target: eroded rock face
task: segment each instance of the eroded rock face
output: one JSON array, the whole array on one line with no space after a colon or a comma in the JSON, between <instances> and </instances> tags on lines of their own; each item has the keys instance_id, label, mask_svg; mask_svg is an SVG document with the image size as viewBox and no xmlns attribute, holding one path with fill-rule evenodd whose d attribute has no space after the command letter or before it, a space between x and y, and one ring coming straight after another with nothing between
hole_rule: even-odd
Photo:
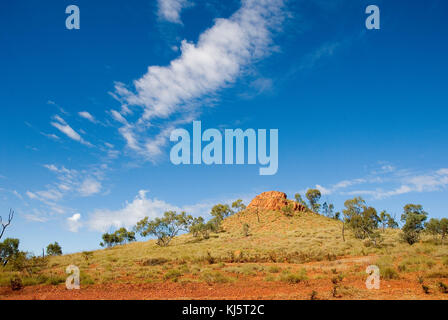
<instances>
[{"instance_id":1,"label":"eroded rock face","mask_svg":"<svg viewBox=\"0 0 448 320\"><path fill-rule=\"evenodd\" d=\"M288 201L286 193L275 191L270 191L262 193L254 198L248 206L247 209L251 210L255 209L266 210L280 210L289 204L293 204L293 211L304 211L305 207L295 202Z\"/></svg>"}]
</instances>

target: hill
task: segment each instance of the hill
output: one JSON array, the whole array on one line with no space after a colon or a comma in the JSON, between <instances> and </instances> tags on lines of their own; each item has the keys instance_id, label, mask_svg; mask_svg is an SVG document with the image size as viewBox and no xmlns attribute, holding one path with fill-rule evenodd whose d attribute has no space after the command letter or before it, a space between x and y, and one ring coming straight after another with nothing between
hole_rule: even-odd
<instances>
[{"instance_id":1,"label":"hill","mask_svg":"<svg viewBox=\"0 0 448 320\"><path fill-rule=\"evenodd\" d=\"M285 193L269 192L257 196L246 209L225 219L222 224L223 231L211 234L210 239L200 239L187 234L176 237L168 247L159 247L154 240L117 246L107 249L48 258L44 265L29 272L20 272L24 285L31 286L14 293L8 287L10 278L20 273L3 270L0 274L0 293L3 298L95 299L100 298L123 299L163 299L196 298L225 299L229 298L252 299L369 299L373 298L398 299L448 299L443 287L448 277L448 247L436 243L429 237L412 246L400 241L399 230L386 229L380 233L383 239L381 246L375 248L367 241L357 240L348 230L342 237L342 222L308 211L305 207L287 199ZM78 266L81 271L81 290L67 291L64 284L66 278L65 269L70 264ZM381 273L381 286L379 290L367 290L365 283L367 276L365 269L370 265L378 265Z\"/></svg>"}]
</instances>

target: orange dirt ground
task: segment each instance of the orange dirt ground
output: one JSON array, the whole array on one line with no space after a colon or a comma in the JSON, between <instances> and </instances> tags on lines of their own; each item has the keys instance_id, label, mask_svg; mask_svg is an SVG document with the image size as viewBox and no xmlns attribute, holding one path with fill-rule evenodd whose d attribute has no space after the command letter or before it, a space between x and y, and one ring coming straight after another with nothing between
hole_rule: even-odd
<instances>
[{"instance_id":1,"label":"orange dirt ground","mask_svg":"<svg viewBox=\"0 0 448 320\"><path fill-rule=\"evenodd\" d=\"M297 284L288 284L281 282L270 282L254 279L238 281L234 283L216 284L209 285L205 283L180 283L168 282L144 284L110 284L85 286L78 290L67 291L65 285L51 286L35 286L27 287L20 291L13 292L8 288L0 288L0 299L11 300L159 300L182 299L216 299L220 300L237 299L257 300L261 299L270 300L309 300L312 291L317 291L317 299L359 300L372 299L385 299L389 300L404 299L427 299L448 300L448 294L439 293L434 284L430 288L430 294L425 294L416 280L406 279L382 281L380 290L367 290L362 279L344 279L336 297L332 295L333 284L327 279L317 279L307 280Z\"/></svg>"}]
</instances>

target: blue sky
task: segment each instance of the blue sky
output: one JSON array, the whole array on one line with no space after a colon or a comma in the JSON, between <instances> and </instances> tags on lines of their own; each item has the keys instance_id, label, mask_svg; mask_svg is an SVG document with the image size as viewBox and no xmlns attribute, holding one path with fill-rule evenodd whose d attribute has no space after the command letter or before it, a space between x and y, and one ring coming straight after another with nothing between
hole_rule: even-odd
<instances>
[{"instance_id":1,"label":"blue sky","mask_svg":"<svg viewBox=\"0 0 448 320\"><path fill-rule=\"evenodd\" d=\"M16 210L16 218L5 236L20 238L22 249L38 253L50 242L59 241L65 253L98 248L102 232L133 224L144 216L155 217L170 209L206 216L212 204L242 198L247 202L257 194L269 190L285 191L289 197L310 187L319 187L327 201L335 203L337 211L342 208L344 200L360 195L379 210L386 209L398 217L406 203L421 203L433 218L446 216L448 173L447 87L448 55L446 18L447 1L330 1L280 0L262 1L212 0L82 1L16 1L0 3L0 94L2 115L0 119L0 212L5 218L10 207ZM279 129L279 170L275 176L259 176L258 165L174 166L169 160L170 147L169 134L175 128L192 129L192 120L201 120L203 128ZM381 30L366 30L365 7L374 3L381 9ZM65 8L72 3L80 7L81 30L67 30Z\"/></svg>"}]
</instances>

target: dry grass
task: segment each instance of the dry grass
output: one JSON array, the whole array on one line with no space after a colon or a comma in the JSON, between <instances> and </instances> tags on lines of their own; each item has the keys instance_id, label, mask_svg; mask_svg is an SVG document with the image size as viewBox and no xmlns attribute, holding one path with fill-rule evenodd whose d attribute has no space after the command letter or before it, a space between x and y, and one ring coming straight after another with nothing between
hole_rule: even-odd
<instances>
[{"instance_id":1,"label":"dry grass","mask_svg":"<svg viewBox=\"0 0 448 320\"><path fill-rule=\"evenodd\" d=\"M345 234L345 243L342 239L342 223L313 213L302 213L289 218L278 212L267 211L259 213L260 221L255 213L246 211L228 218L223 222L224 232L212 235L209 239L199 240L189 235L182 235L174 239L169 247L158 247L154 241L138 242L97 251L50 257L46 267L32 275L21 274L25 285L32 285L41 283L56 284L64 282L66 265L74 264L80 268L82 284L87 285L95 283L141 283L163 281L198 281L210 283L222 283L235 281L243 277L253 277L267 281L283 281L295 283L309 278L316 279L331 279L337 272L355 276L365 275L365 266L377 263L385 279L398 279L402 273L417 272L423 277L444 278L448 273L448 247L433 243L429 238L411 246L399 240L399 230L387 230L381 235L384 239L381 247L377 248L367 245L362 241L353 238L348 230ZM0 286L9 285L10 279L19 273L0 267ZM241 233L243 223L250 224L251 235L247 237Z\"/></svg>"}]
</instances>

